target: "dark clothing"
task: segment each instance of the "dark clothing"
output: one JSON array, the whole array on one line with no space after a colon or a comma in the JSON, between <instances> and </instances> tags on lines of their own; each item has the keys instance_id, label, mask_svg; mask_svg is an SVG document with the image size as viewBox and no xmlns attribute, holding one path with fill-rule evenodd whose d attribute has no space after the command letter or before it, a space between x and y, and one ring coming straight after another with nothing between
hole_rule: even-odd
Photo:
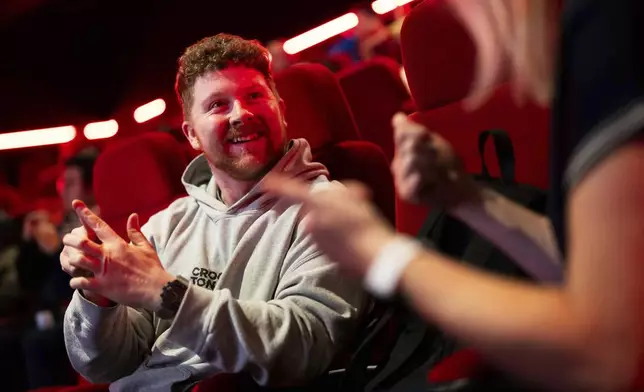
<instances>
[{"instance_id":1,"label":"dark clothing","mask_svg":"<svg viewBox=\"0 0 644 392\"><path fill-rule=\"evenodd\" d=\"M22 368L9 378L22 381L27 375L29 388L35 388L59 385L74 385L78 378L72 368L67 355L62 330L62 320L65 305L72 299L73 291L69 286L70 277L60 268L60 250L50 255L42 251L35 240L20 242L16 264L20 287L26 298L26 309L27 317L24 321L25 325L13 336L5 338L11 340L12 357L18 358L14 366ZM34 322L35 312L46 309L52 312L56 322L52 329L39 330ZM69 214L58 229L61 237L79 224L75 214ZM2 339L1 344L10 343Z\"/></svg>"},{"instance_id":2,"label":"dark clothing","mask_svg":"<svg viewBox=\"0 0 644 392\"><path fill-rule=\"evenodd\" d=\"M58 315L61 311L61 307L71 299L73 291L69 286L70 277L61 269L59 260L60 256L60 251L50 254L44 253L39 247L35 241L28 241L21 244L16 265L18 271L19 281L23 292L28 296L33 310L49 309Z\"/></svg>"},{"instance_id":3,"label":"dark clothing","mask_svg":"<svg viewBox=\"0 0 644 392\"><path fill-rule=\"evenodd\" d=\"M77 385L78 377L74 371L67 357L64 339L62 321L50 329L44 330L31 329L25 336L22 341L24 356L27 366L27 374L29 382L29 388L34 389L43 387L63 385Z\"/></svg>"},{"instance_id":4,"label":"dark clothing","mask_svg":"<svg viewBox=\"0 0 644 392\"><path fill-rule=\"evenodd\" d=\"M0 386L0 390L8 392L22 392L28 389L28 385L21 342L24 326L18 323L9 325L4 325L0 326L0 376L2 380Z\"/></svg>"},{"instance_id":5,"label":"dark clothing","mask_svg":"<svg viewBox=\"0 0 644 392\"><path fill-rule=\"evenodd\" d=\"M559 54L559 66L553 110L553 119L551 139L551 203L549 212L562 252L566 255L565 220L566 202L568 191L578 184L594 167L618 148L641 135L644 127L644 22L644 3L640 0L565 0Z\"/></svg>"}]
</instances>

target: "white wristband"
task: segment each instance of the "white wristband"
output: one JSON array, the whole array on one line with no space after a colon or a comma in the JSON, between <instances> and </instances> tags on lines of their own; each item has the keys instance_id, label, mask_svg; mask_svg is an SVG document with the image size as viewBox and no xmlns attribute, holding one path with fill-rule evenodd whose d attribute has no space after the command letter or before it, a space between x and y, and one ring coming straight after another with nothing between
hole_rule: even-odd
<instances>
[{"instance_id":1,"label":"white wristband","mask_svg":"<svg viewBox=\"0 0 644 392\"><path fill-rule=\"evenodd\" d=\"M385 299L390 298L395 293L400 279L406 267L422 249L418 242L409 237L399 235L384 246L378 254L366 274L363 282L365 289L378 298Z\"/></svg>"}]
</instances>

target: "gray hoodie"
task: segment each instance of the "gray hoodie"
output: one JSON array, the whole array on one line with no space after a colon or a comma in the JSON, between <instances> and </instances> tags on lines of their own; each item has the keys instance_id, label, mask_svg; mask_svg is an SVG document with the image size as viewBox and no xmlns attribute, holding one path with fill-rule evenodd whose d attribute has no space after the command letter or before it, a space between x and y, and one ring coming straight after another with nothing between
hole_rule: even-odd
<instances>
[{"instance_id":1,"label":"gray hoodie","mask_svg":"<svg viewBox=\"0 0 644 392\"><path fill-rule=\"evenodd\" d=\"M141 230L154 246L167 272L187 278L191 283L174 321L160 320L152 313L119 305L111 308L98 308L76 291L66 313L64 323L65 342L71 362L78 372L92 382L111 382L110 391L174 391L183 389L195 381L220 373L247 373L260 385L300 384L322 373L353 331L364 299L360 285L340 274L302 230L300 207L262 193L258 186L229 208L214 197L216 185L203 154L189 164L182 178L189 196L177 200L164 210L151 217ZM273 169L312 182L312 188L328 185L326 167L312 162L310 148L304 139L293 140L289 150Z\"/></svg>"}]
</instances>

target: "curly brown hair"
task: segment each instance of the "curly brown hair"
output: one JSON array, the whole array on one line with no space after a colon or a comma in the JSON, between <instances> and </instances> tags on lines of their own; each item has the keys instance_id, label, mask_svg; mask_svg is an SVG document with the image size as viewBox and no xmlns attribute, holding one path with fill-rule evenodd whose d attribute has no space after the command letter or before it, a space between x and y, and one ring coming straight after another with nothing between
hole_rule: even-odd
<instances>
[{"instance_id":1,"label":"curly brown hair","mask_svg":"<svg viewBox=\"0 0 644 392\"><path fill-rule=\"evenodd\" d=\"M188 47L179 59L175 85L175 90L185 116L188 116L193 103L193 88L197 78L209 72L220 70L233 66L243 66L255 69L261 73L276 97L279 97L270 68L270 58L268 50L255 40L248 40L235 35L221 33L203 39Z\"/></svg>"}]
</instances>

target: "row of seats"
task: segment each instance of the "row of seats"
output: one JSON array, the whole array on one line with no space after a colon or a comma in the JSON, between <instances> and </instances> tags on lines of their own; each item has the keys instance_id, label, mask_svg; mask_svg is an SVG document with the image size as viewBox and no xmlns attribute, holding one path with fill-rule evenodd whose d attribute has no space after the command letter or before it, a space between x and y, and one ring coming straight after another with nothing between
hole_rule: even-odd
<instances>
[{"instance_id":1,"label":"row of seats","mask_svg":"<svg viewBox=\"0 0 644 392\"><path fill-rule=\"evenodd\" d=\"M295 67L275 77L282 82L280 88L284 96L298 97L288 99L288 116L294 118L290 128L294 137L305 136L312 145L319 147L334 142L365 140L373 143L382 149L388 162L393 158L394 148L392 134L391 118L397 111L414 112L414 105L399 75L400 65L389 58L377 57L368 61L349 66L335 76L323 67ZM31 161L20 168L18 192L24 200L35 200L41 203L46 200L48 205L58 203L55 186L56 180L63 168L58 164L52 165L46 161ZM12 211L21 211L33 208L32 203L7 207ZM112 151L114 146L123 144L118 139L108 144L108 150ZM9 189L0 193L7 200L16 198L8 194L13 190ZM304 127L298 125L298 118L305 118ZM314 95L321 92L326 97L321 100ZM298 129L305 129L305 134L301 133ZM342 104L348 104L349 110ZM188 151L188 156L195 156Z\"/></svg>"},{"instance_id":2,"label":"row of seats","mask_svg":"<svg viewBox=\"0 0 644 392\"><path fill-rule=\"evenodd\" d=\"M395 221L394 188L388 160L381 148L370 142L362 140L350 109L347 104L337 78L326 67L316 64L298 64L275 76L277 88L287 105L286 118L290 138L306 138L311 146L314 159L326 165L333 179L342 181L353 179L360 180L374 190L374 201L386 218L394 225ZM129 214L136 211L144 222L154 213L186 193L180 181L180 175L188 162L180 144L171 135L160 133L150 133L124 140L109 147L98 157L94 171L94 188L96 200L104 220L125 237L125 223Z\"/></svg>"},{"instance_id":3,"label":"row of seats","mask_svg":"<svg viewBox=\"0 0 644 392\"><path fill-rule=\"evenodd\" d=\"M548 188L548 133L550 112L548 108L539 107L531 102L518 104L513 98L510 86L506 84L499 85L485 104L475 110L467 112L464 108L463 101L467 96L474 77L475 61L475 47L465 28L450 9L447 1L426 1L416 6L406 18L401 31L403 62L411 94L418 110L411 117L448 140L463 159L467 170L472 173L479 173L481 169L476 137L483 129L505 129L512 139L515 148L517 181L543 188ZM404 233L417 234L429 209L396 200L396 227ZM488 159L488 165L493 175L498 175L498 165ZM490 145L490 150L486 151L486 156L493 156Z\"/></svg>"},{"instance_id":4,"label":"row of seats","mask_svg":"<svg viewBox=\"0 0 644 392\"><path fill-rule=\"evenodd\" d=\"M324 150L330 167L341 160L332 158L339 150L331 151L328 146L350 141L371 142L381 149L388 163L393 157L394 149L391 118L398 111L415 112L412 117L447 138L465 159L466 167L474 173L480 169L476 151L476 134L484 129L502 128L509 132L516 146L518 180L542 187L548 186L546 171L548 111L529 103L518 107L514 102L508 85L500 86L486 105L471 113L465 113L462 106L472 80L475 58L474 47L468 34L443 1L427 1L415 7L405 20L401 34L402 53L412 99L399 76L399 66L390 59L378 58L350 67L334 75L323 67L310 65L297 65L276 76L279 89L287 102L287 116L291 137L306 137L315 149ZM395 213L387 206L383 196L377 194L378 202L388 218L394 219L399 230L414 235L428 211L396 200ZM29 175L31 166L27 165L21 175L30 189L29 194L36 193L43 199L54 199L53 184L60 167L51 167L35 175ZM389 189L386 185L388 175L375 167L365 171L378 174L379 179L368 179L369 184L385 189L382 193L386 195ZM8 210L25 210L8 188L0 192ZM357 177L362 158L353 168L356 174L344 174L350 167L345 167L334 170L340 179ZM129 206L120 192L114 200L121 200L123 210Z\"/></svg>"},{"instance_id":5,"label":"row of seats","mask_svg":"<svg viewBox=\"0 0 644 392\"><path fill-rule=\"evenodd\" d=\"M287 106L286 114L289 136L293 138L303 137L308 140L317 159L327 165L333 178L338 180L357 179L366 183L373 191L375 202L384 214L402 232L413 234L417 232L428 210L395 199L389 165L393 155L393 133L390 119L395 112L411 108L409 95L400 78L396 65L383 59L376 59L335 75L323 66L312 64L298 64L275 76L277 87ZM517 180L541 187L547 187L547 131L550 112L529 102L517 106L508 85L500 85L488 102L476 110L466 113L462 104L472 80L474 65L474 47L467 33L443 1L427 1L416 7L406 18L401 34L404 66L417 111L411 117L445 137L465 160L466 169L474 173L480 171L476 135L484 129L504 128L514 141L517 159ZM96 197L104 215L123 223L130 211L139 211L144 218L185 192L177 179L187 160L168 147L161 154L157 151L163 143L178 143L168 136L154 134L112 146L98 159L96 170ZM493 173L499 171L493 162L490 166ZM161 168L159 173L155 173L154 167Z\"/></svg>"}]
</instances>

